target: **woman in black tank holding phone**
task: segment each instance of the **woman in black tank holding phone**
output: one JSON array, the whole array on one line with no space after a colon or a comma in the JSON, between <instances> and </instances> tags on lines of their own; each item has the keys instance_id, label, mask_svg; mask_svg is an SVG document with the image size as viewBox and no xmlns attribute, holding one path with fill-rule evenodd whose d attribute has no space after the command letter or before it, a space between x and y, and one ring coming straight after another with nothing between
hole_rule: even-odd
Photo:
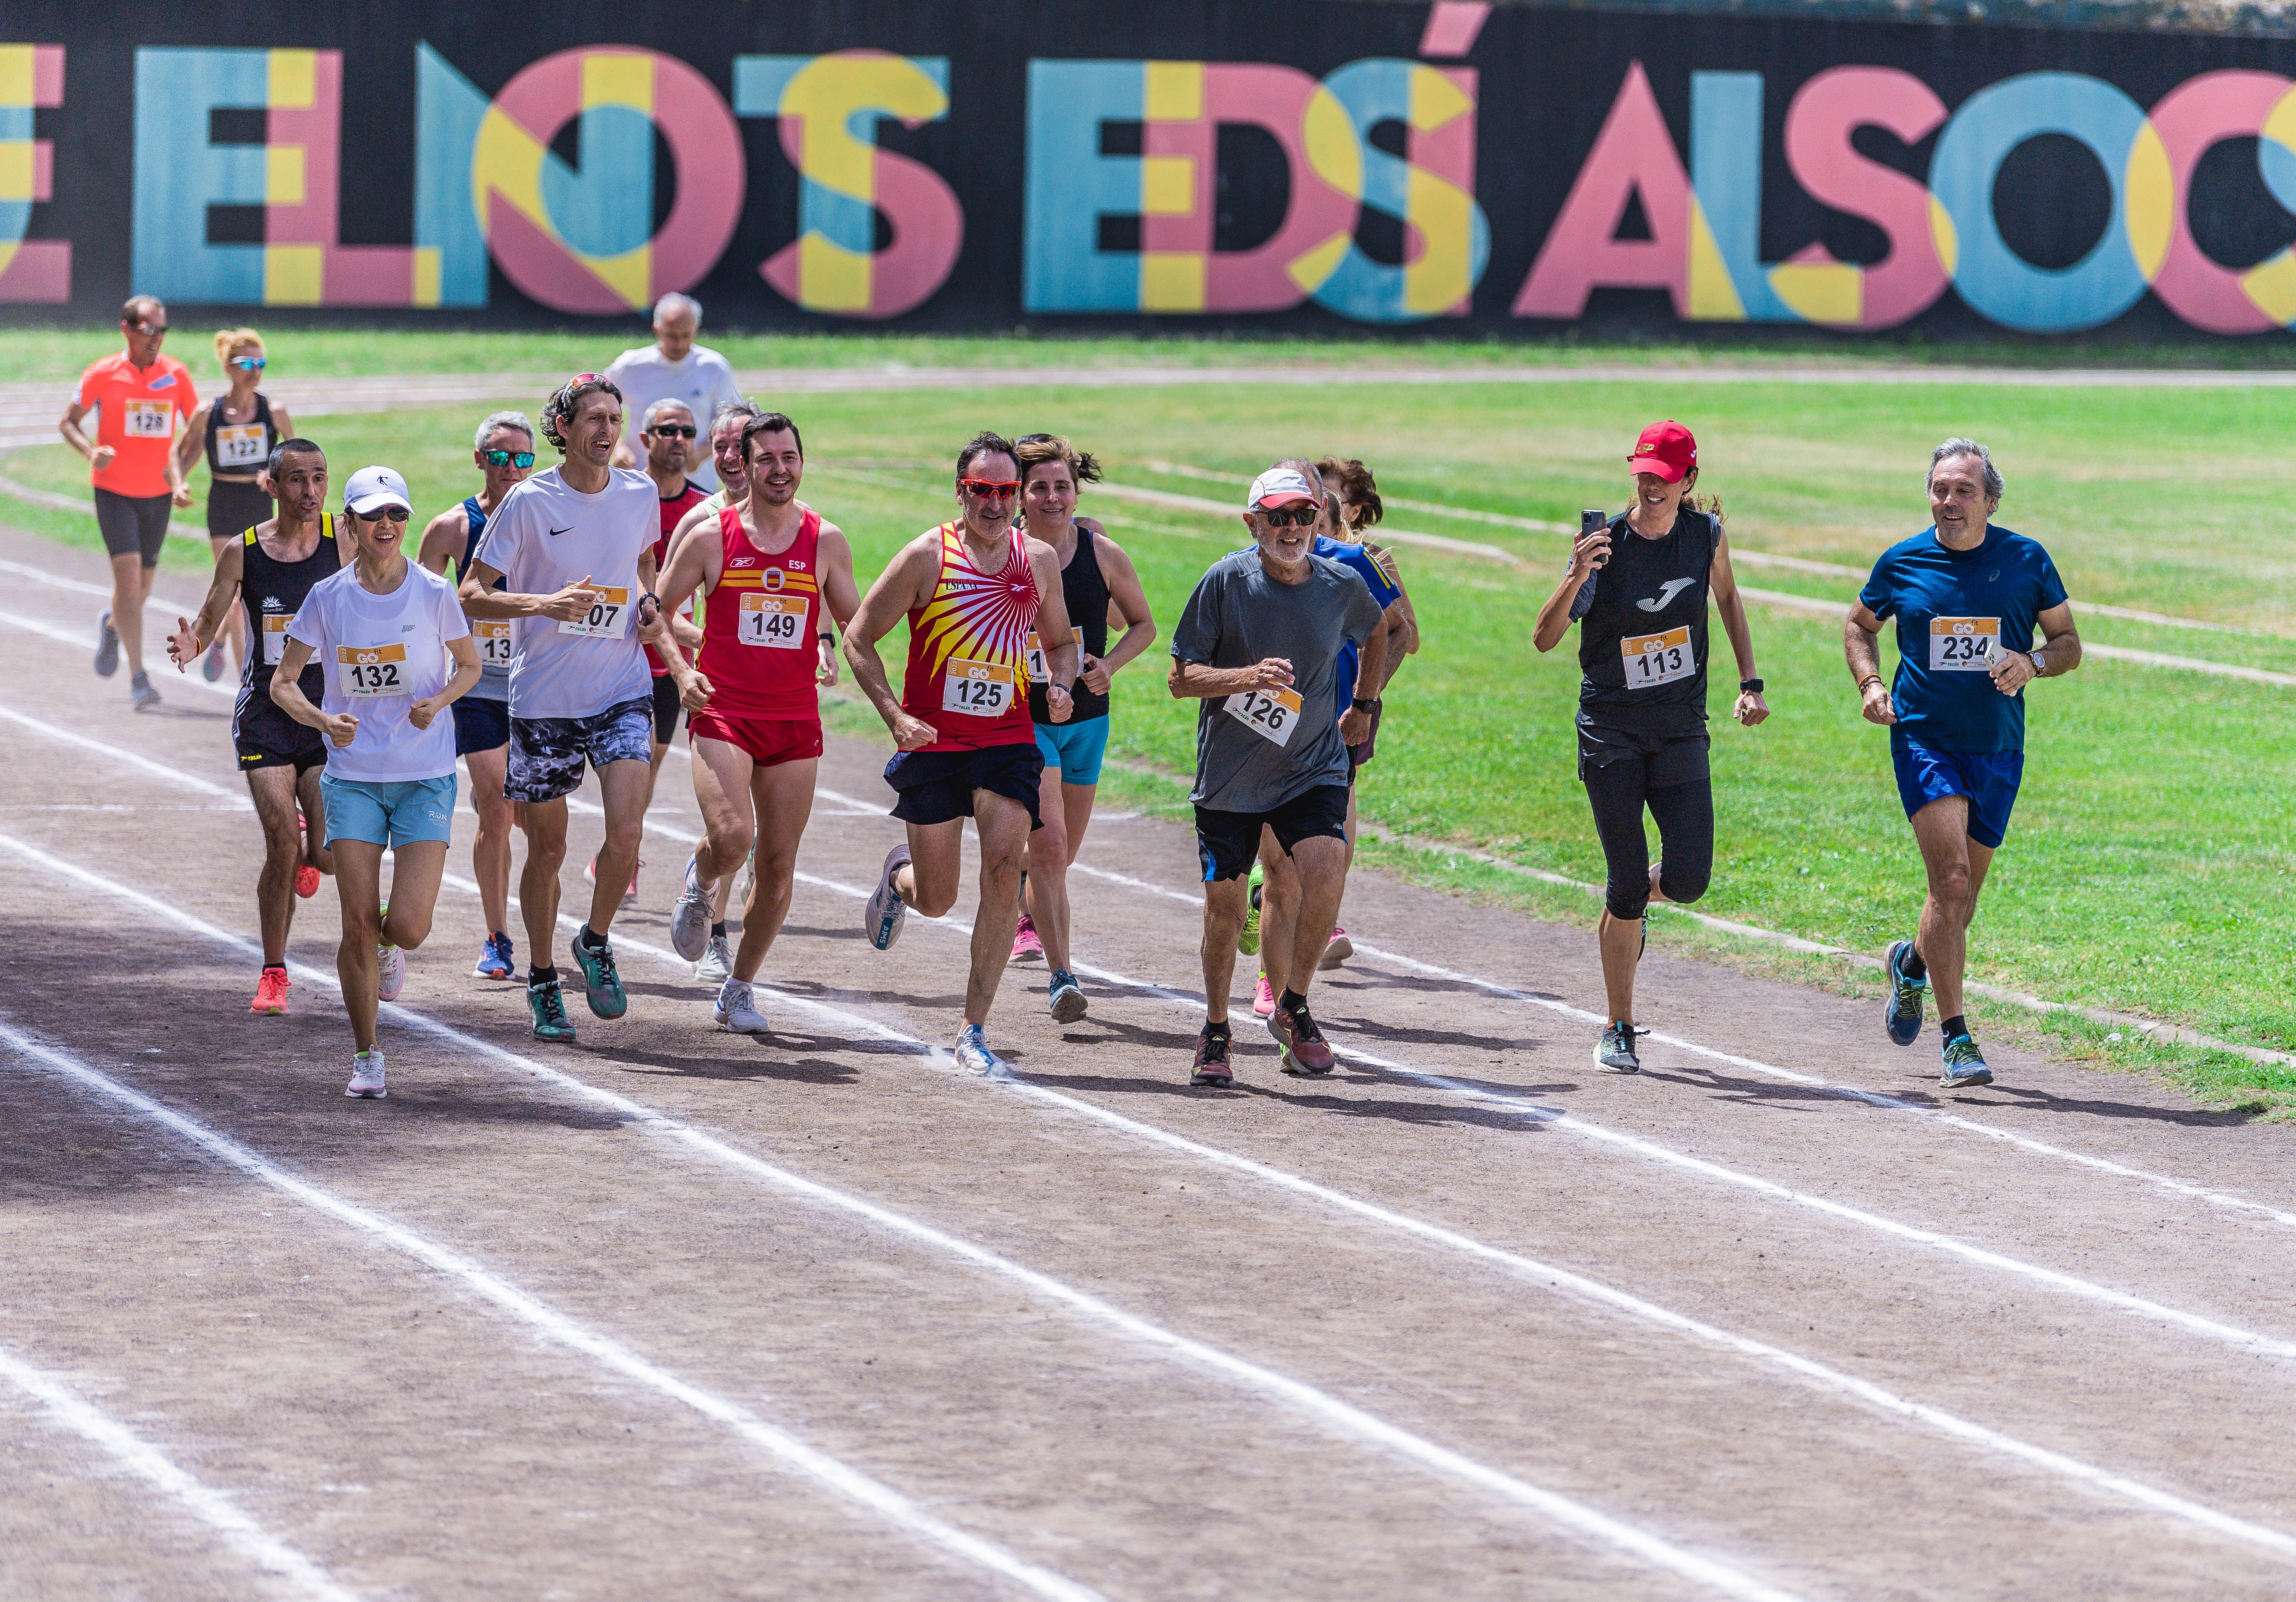
<instances>
[{"instance_id":1,"label":"woman in black tank holding phone","mask_svg":"<svg viewBox=\"0 0 2296 1602\"><path fill-rule=\"evenodd\" d=\"M1539 612L1533 641L1542 653L1558 645L1574 620L1580 624L1581 690L1577 719L1578 776L1586 785L1608 868L1599 939L1610 1021L1594 1054L1596 1064L1613 1072L1638 1072L1632 992L1649 901L1695 902L1706 891L1713 860L1713 812L1707 733L1708 597L1720 613L1738 668L1741 689L1732 715L1750 727L1767 718L1743 603L1735 587L1718 499L1701 507L1692 493L1698 475L1694 437L1670 419L1644 431L1629 460L1636 490L1633 506L1615 518L1587 513L1564 579ZM1645 807L1660 826L1662 860L1650 863L1643 817Z\"/></svg>"},{"instance_id":2,"label":"woman in black tank holding phone","mask_svg":"<svg viewBox=\"0 0 2296 1602\"><path fill-rule=\"evenodd\" d=\"M204 453L209 472L207 523L212 555L219 557L226 546L240 541L247 530L274 516L274 501L258 481L279 441L295 437L286 409L274 407L257 387L266 364L263 337L250 327L218 331L213 341L228 386L224 393L200 405L175 445L178 465L186 479L198 457ZM248 654L247 628L242 613L234 610L227 627L232 655L243 672ZM209 681L220 678L224 665L224 641L218 638L208 653L202 671Z\"/></svg>"}]
</instances>

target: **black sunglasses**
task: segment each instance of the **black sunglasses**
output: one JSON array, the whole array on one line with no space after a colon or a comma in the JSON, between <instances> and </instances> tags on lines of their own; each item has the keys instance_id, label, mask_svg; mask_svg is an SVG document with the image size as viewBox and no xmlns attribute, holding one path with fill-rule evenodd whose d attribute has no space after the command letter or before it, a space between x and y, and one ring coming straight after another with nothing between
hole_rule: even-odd
<instances>
[{"instance_id":1,"label":"black sunglasses","mask_svg":"<svg viewBox=\"0 0 2296 1602\"><path fill-rule=\"evenodd\" d=\"M1301 503L1287 509L1259 510L1257 513L1270 528L1306 527L1314 525L1319 512L1311 503Z\"/></svg>"},{"instance_id":2,"label":"black sunglasses","mask_svg":"<svg viewBox=\"0 0 2296 1602\"><path fill-rule=\"evenodd\" d=\"M408 521L410 514L407 509L400 505L393 505L384 506L371 513L353 511L353 515L366 522L378 522L387 520L391 522L403 523Z\"/></svg>"},{"instance_id":3,"label":"black sunglasses","mask_svg":"<svg viewBox=\"0 0 2296 1602\"><path fill-rule=\"evenodd\" d=\"M700 430L693 425L657 424L648 431L659 438L678 438L692 440L699 437Z\"/></svg>"},{"instance_id":4,"label":"black sunglasses","mask_svg":"<svg viewBox=\"0 0 2296 1602\"><path fill-rule=\"evenodd\" d=\"M497 449L488 449L482 454L486 465L498 467L513 465L522 470L531 468L536 459L535 453L529 451L517 452Z\"/></svg>"},{"instance_id":5,"label":"black sunglasses","mask_svg":"<svg viewBox=\"0 0 2296 1602\"><path fill-rule=\"evenodd\" d=\"M162 336L168 331L168 325L165 324L153 324L147 321L139 321L125 325L131 332L146 336Z\"/></svg>"}]
</instances>

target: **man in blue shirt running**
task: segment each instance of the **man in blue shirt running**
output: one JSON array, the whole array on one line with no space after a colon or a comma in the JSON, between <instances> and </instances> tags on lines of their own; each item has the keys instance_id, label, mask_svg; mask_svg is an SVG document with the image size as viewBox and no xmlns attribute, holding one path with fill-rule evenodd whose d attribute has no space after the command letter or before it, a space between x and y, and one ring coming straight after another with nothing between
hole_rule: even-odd
<instances>
[{"instance_id":1,"label":"man in blue shirt running","mask_svg":"<svg viewBox=\"0 0 2296 1602\"><path fill-rule=\"evenodd\" d=\"M1898 792L1923 859L1929 889L1915 940L1890 946L1885 1023L1892 1042L1909 1046L1920 1033L1925 988L1934 981L1941 1015L1943 1086L1956 1089L1990 1083L1993 1077L1964 1024L1962 997L1968 928L1991 859L2005 836L2024 766L2024 685L2073 670L2083 655L2065 588L2046 551L2037 542L1989 522L2005 486L1986 447L1970 439L1947 440L1933 451L1928 486L1933 527L1890 548L1879 558L1846 623L1845 653L1868 720L1889 727ZM1885 687L1880 670L1878 632L1894 615L1900 655L1894 685Z\"/></svg>"}]
</instances>

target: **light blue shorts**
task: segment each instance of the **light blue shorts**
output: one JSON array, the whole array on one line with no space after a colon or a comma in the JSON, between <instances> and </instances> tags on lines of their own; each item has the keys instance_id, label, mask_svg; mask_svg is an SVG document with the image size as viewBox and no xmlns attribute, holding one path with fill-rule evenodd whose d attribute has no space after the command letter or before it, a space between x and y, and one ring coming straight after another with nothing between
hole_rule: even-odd
<instances>
[{"instance_id":1,"label":"light blue shorts","mask_svg":"<svg viewBox=\"0 0 2296 1602\"><path fill-rule=\"evenodd\" d=\"M1110 719L1105 713L1100 717L1065 724L1036 724L1035 730L1037 745L1046 768L1058 768L1062 784L1084 786L1098 784L1110 728Z\"/></svg>"},{"instance_id":2,"label":"light blue shorts","mask_svg":"<svg viewBox=\"0 0 2296 1602\"><path fill-rule=\"evenodd\" d=\"M454 774L422 780L391 782L342 780L323 774L321 782L328 847L345 840L364 842L391 848L419 842L450 842L459 782Z\"/></svg>"}]
</instances>

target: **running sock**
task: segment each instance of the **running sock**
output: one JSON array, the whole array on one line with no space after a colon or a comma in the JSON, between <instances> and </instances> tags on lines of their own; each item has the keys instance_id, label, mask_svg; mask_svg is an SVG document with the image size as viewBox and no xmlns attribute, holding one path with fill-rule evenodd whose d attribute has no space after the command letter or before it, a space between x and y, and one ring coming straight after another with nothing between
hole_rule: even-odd
<instances>
[{"instance_id":1,"label":"running sock","mask_svg":"<svg viewBox=\"0 0 2296 1602\"><path fill-rule=\"evenodd\" d=\"M710 934L713 939L722 939L726 938L727 930L726 922L721 920L711 923Z\"/></svg>"},{"instance_id":2,"label":"running sock","mask_svg":"<svg viewBox=\"0 0 2296 1602\"><path fill-rule=\"evenodd\" d=\"M528 982L530 989L542 987L558 982L559 976L554 965L530 967Z\"/></svg>"},{"instance_id":3,"label":"running sock","mask_svg":"<svg viewBox=\"0 0 2296 1602\"><path fill-rule=\"evenodd\" d=\"M1231 1026L1228 1021L1223 1020L1216 1023L1208 1022L1204 1032L1208 1039L1217 1042L1226 1041L1231 1039Z\"/></svg>"},{"instance_id":4,"label":"running sock","mask_svg":"<svg viewBox=\"0 0 2296 1602\"><path fill-rule=\"evenodd\" d=\"M1909 943L1900 962L1900 970L1906 978L1915 981L1921 981L1926 979L1926 969L1925 963L1915 947Z\"/></svg>"},{"instance_id":5,"label":"running sock","mask_svg":"<svg viewBox=\"0 0 2296 1602\"><path fill-rule=\"evenodd\" d=\"M1278 1006L1284 1010L1295 1012L1305 1010L1307 1004L1305 995L1294 990L1286 989L1278 998Z\"/></svg>"},{"instance_id":6,"label":"running sock","mask_svg":"<svg viewBox=\"0 0 2296 1602\"><path fill-rule=\"evenodd\" d=\"M1943 1038L1948 1040L1968 1034L1964 1016L1959 1014L1943 1021L1940 1025L1940 1031Z\"/></svg>"},{"instance_id":7,"label":"running sock","mask_svg":"<svg viewBox=\"0 0 2296 1602\"><path fill-rule=\"evenodd\" d=\"M586 923L580 927L574 942L586 949L594 950L603 948L607 942L594 932Z\"/></svg>"}]
</instances>

